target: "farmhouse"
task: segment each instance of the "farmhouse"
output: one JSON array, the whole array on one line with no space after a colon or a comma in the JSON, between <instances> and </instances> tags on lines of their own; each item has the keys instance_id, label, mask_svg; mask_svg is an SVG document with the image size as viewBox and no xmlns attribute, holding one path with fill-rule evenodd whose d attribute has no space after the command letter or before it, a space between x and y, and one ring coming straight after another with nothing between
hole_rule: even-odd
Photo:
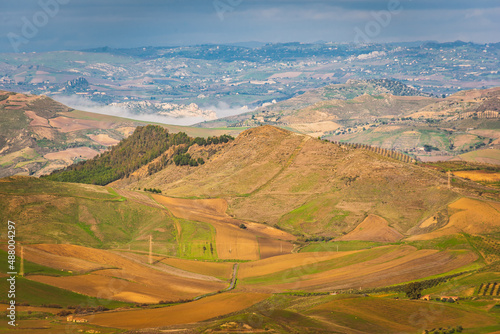
<instances>
[{"instance_id":1,"label":"farmhouse","mask_svg":"<svg viewBox=\"0 0 500 334\"><path fill-rule=\"evenodd\" d=\"M457 296L441 296L440 299L442 301L446 301L453 300L451 301L455 302L459 300L459 297Z\"/></svg>"},{"instance_id":2,"label":"farmhouse","mask_svg":"<svg viewBox=\"0 0 500 334\"><path fill-rule=\"evenodd\" d=\"M431 296L429 295L425 295L420 298L422 300L430 301L431 300Z\"/></svg>"},{"instance_id":3,"label":"farmhouse","mask_svg":"<svg viewBox=\"0 0 500 334\"><path fill-rule=\"evenodd\" d=\"M66 320L68 321L66 322L70 322L83 323L88 322L88 320L83 318L75 317L72 315L68 315L70 316L67 316Z\"/></svg>"}]
</instances>

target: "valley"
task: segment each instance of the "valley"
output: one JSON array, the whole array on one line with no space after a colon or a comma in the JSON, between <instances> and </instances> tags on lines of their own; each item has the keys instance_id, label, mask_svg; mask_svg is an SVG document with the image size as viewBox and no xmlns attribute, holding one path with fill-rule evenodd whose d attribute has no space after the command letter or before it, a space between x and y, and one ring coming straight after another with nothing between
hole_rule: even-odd
<instances>
[{"instance_id":1,"label":"valley","mask_svg":"<svg viewBox=\"0 0 500 334\"><path fill-rule=\"evenodd\" d=\"M385 155L368 147L329 142L266 125L245 130L233 140L207 145L200 139L167 134L173 145L119 179L103 185L63 182L57 179L70 181L85 169L90 176L117 150L46 177L11 176L0 180L1 221L15 220L19 243L24 247L24 277L18 277L20 289L27 291L48 290L52 294L38 299L32 294L21 294L17 300L24 308L57 305L62 308L33 309L18 331L35 334L38 328L68 328L113 333L156 328L186 333L209 332L397 333L401 331L416 332L437 327L461 328L472 333L500 331L494 284L488 296L480 288L499 280L500 193L495 184L499 171L464 162L427 164ZM120 147L137 147L146 136L165 135L163 127L149 126L135 130ZM421 295L431 294L433 301L407 299L410 284L421 284ZM189 154L192 160L203 156L204 164L184 165L174 163L176 154ZM78 315L86 322L69 323L59 314L61 309L72 312L81 304ZM459 297L459 302L445 303L433 299L451 295ZM443 171L452 169L452 183ZM45 321L35 316L51 313Z\"/></svg>"}]
</instances>

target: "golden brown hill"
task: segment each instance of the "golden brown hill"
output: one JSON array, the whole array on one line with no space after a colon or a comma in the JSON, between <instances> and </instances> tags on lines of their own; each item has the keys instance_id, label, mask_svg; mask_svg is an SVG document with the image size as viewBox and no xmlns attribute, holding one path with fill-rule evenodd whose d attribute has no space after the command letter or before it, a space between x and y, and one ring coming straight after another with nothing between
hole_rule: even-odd
<instances>
[{"instance_id":1,"label":"golden brown hill","mask_svg":"<svg viewBox=\"0 0 500 334\"><path fill-rule=\"evenodd\" d=\"M311 236L321 235L335 237L353 230L369 213L383 217L395 231L404 234L411 228L421 223L424 218L447 207L447 205L463 195L447 188L447 178L445 174L416 165L395 160L365 149L356 149L323 141L270 126L261 126L244 131L239 136L211 158L205 165L197 167L181 167L170 165L162 171L129 184L127 188L149 187L160 188L165 195L174 197L223 198L229 202L228 213L239 219L276 225L289 232ZM473 193L476 186L468 184L467 194ZM177 180L168 175L183 175Z\"/></svg>"},{"instance_id":2,"label":"golden brown hill","mask_svg":"<svg viewBox=\"0 0 500 334\"><path fill-rule=\"evenodd\" d=\"M371 214L362 222L355 229L344 236L338 239L341 240L361 240L365 241L386 242L395 242L403 238L403 235L394 229L389 226L386 220L381 217Z\"/></svg>"}]
</instances>

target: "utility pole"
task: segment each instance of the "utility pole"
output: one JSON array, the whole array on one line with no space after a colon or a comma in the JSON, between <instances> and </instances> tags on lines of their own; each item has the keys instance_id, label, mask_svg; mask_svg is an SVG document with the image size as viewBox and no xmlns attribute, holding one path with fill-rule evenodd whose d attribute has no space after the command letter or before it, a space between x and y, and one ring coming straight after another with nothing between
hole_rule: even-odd
<instances>
[{"instance_id":1,"label":"utility pole","mask_svg":"<svg viewBox=\"0 0 500 334\"><path fill-rule=\"evenodd\" d=\"M20 271L19 275L22 276L24 276L24 248L21 244L21 258L20 267Z\"/></svg>"},{"instance_id":2,"label":"utility pole","mask_svg":"<svg viewBox=\"0 0 500 334\"><path fill-rule=\"evenodd\" d=\"M152 235L150 235L149 248L149 257L148 261L150 265L151 264L153 263L152 254L152 246L153 242L152 239Z\"/></svg>"},{"instance_id":3,"label":"utility pole","mask_svg":"<svg viewBox=\"0 0 500 334\"><path fill-rule=\"evenodd\" d=\"M448 189L451 189L451 174L452 174L450 170L448 172Z\"/></svg>"}]
</instances>

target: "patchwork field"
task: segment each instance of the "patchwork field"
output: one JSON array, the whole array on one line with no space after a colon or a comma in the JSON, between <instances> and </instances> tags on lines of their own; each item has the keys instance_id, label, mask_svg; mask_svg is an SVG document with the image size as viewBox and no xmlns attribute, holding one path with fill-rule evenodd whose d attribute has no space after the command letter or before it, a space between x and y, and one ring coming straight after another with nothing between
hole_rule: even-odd
<instances>
[{"instance_id":1,"label":"patchwork field","mask_svg":"<svg viewBox=\"0 0 500 334\"><path fill-rule=\"evenodd\" d=\"M113 269L94 270L91 274L66 277L56 277L33 275L28 279L48 284L83 294L96 297L130 302L147 303L157 303L161 300L177 300L193 298L197 296L222 289L227 287L227 283L208 279L185 277L178 271L169 271L160 267L150 266L112 252L71 245L34 245L30 247L63 257L74 258L96 263L102 267L112 267ZM31 257L33 262L37 262L36 255Z\"/></svg>"},{"instance_id":2,"label":"patchwork field","mask_svg":"<svg viewBox=\"0 0 500 334\"><path fill-rule=\"evenodd\" d=\"M229 293L210 297L189 303L168 307L149 310L129 311L100 314L94 316L86 317L90 323L102 326L129 329L134 329L158 327L180 324L184 324L206 320L247 308L258 302L268 298L268 294L248 293Z\"/></svg>"},{"instance_id":3,"label":"patchwork field","mask_svg":"<svg viewBox=\"0 0 500 334\"><path fill-rule=\"evenodd\" d=\"M93 120L81 119L70 118L62 116L58 116L60 117L53 118L49 120L50 126L57 128L64 133L82 130L91 129L108 129L112 127L113 123L102 122Z\"/></svg>"},{"instance_id":4,"label":"patchwork field","mask_svg":"<svg viewBox=\"0 0 500 334\"><path fill-rule=\"evenodd\" d=\"M172 198L160 195L153 195L153 197L158 203L162 204L171 211L174 216L189 220L207 222L214 226L216 230L216 236L217 254L220 259L229 259L256 260L263 257L290 252L293 247L289 241L295 239L295 237L283 231L263 225L234 219L226 214L227 204L225 200L221 199L206 199L196 200ZM263 246L259 255L259 248L261 242ZM242 223L246 228L240 228Z\"/></svg>"},{"instance_id":5,"label":"patchwork field","mask_svg":"<svg viewBox=\"0 0 500 334\"><path fill-rule=\"evenodd\" d=\"M453 159L455 161L467 161L481 163L500 165L500 149L483 149L485 150L480 150L467 153L460 155Z\"/></svg>"},{"instance_id":6,"label":"patchwork field","mask_svg":"<svg viewBox=\"0 0 500 334\"><path fill-rule=\"evenodd\" d=\"M441 303L431 303L419 301L399 300L379 298L364 298L346 298L317 306L305 313L311 316L332 323L350 328L353 333L412 333L442 327L455 327L461 324L465 329L496 325L498 320L493 316L475 311L470 311L466 309L461 309Z\"/></svg>"},{"instance_id":7,"label":"patchwork field","mask_svg":"<svg viewBox=\"0 0 500 334\"><path fill-rule=\"evenodd\" d=\"M368 288L401 283L447 272L467 265L475 261L478 257L473 253L462 251L455 251L419 250L409 246L384 246L368 250L336 253L338 258L321 262L311 262L292 268L279 270L265 271L252 270L247 279L242 280L240 288L244 290L256 291L255 289L269 289L273 291L298 290L331 291L339 289L351 289ZM240 277L245 277L243 269L240 273ZM315 257L310 255L309 259ZM274 258L278 262L278 258Z\"/></svg>"},{"instance_id":8,"label":"patchwork field","mask_svg":"<svg viewBox=\"0 0 500 334\"><path fill-rule=\"evenodd\" d=\"M100 153L93 149L86 147L81 147L79 148L72 148L57 152L44 154L44 158L51 160L62 160L70 163L77 159L90 159L94 157Z\"/></svg>"},{"instance_id":9,"label":"patchwork field","mask_svg":"<svg viewBox=\"0 0 500 334\"><path fill-rule=\"evenodd\" d=\"M316 264L316 263L339 258L353 253L354 252L342 253L334 253L324 252L322 253L316 253L312 254L304 253L292 254L277 256L272 258L249 262L247 263L241 263L238 276L241 279L272 274L299 267L303 267Z\"/></svg>"}]
</instances>

